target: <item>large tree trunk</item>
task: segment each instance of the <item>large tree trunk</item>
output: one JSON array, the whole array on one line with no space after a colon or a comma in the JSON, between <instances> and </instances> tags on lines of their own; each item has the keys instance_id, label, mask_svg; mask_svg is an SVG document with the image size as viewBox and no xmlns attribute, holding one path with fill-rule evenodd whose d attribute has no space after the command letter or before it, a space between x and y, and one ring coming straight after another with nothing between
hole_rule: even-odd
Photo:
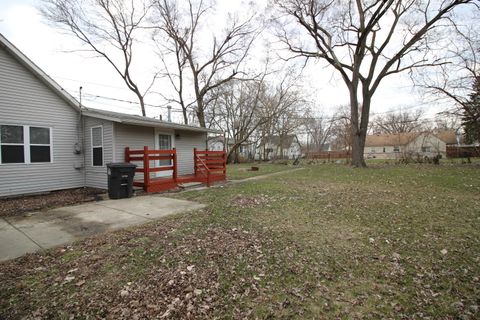
<instances>
[{"instance_id":1,"label":"large tree trunk","mask_svg":"<svg viewBox=\"0 0 480 320\"><path fill-rule=\"evenodd\" d=\"M364 145L365 143L363 138L363 144L362 142L362 138L360 134L357 134L352 137L352 161L351 165L355 167L366 167L366 164L364 158Z\"/></svg>"},{"instance_id":2,"label":"large tree trunk","mask_svg":"<svg viewBox=\"0 0 480 320\"><path fill-rule=\"evenodd\" d=\"M349 89L350 91L351 113L351 132L352 154L352 160L351 165L355 167L366 167L366 163L364 157L364 150L369 118L370 102L369 92L365 90L362 92L363 102L361 110L357 96L357 87L352 85Z\"/></svg>"}]
</instances>

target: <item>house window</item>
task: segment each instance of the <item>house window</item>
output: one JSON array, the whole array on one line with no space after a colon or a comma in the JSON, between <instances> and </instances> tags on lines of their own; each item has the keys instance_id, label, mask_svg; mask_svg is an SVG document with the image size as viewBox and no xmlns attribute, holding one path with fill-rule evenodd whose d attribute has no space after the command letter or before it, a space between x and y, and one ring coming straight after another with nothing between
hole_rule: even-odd
<instances>
[{"instance_id":1,"label":"house window","mask_svg":"<svg viewBox=\"0 0 480 320\"><path fill-rule=\"evenodd\" d=\"M103 128L104 127L101 126L97 127L92 127L91 130L92 152L92 165L95 166L102 166L104 165L103 160Z\"/></svg>"},{"instance_id":2,"label":"house window","mask_svg":"<svg viewBox=\"0 0 480 320\"><path fill-rule=\"evenodd\" d=\"M384 146L383 148L383 153L385 153L386 152L386 148Z\"/></svg>"},{"instance_id":3,"label":"house window","mask_svg":"<svg viewBox=\"0 0 480 320\"><path fill-rule=\"evenodd\" d=\"M171 150L172 148L172 136L167 134L159 134L158 137L158 146L159 150ZM159 165L162 166L170 166L172 165L172 161L171 159L169 160L159 160Z\"/></svg>"},{"instance_id":4,"label":"house window","mask_svg":"<svg viewBox=\"0 0 480 320\"><path fill-rule=\"evenodd\" d=\"M41 127L29 127L30 147L30 160L32 163L43 162L51 162L51 156L50 129Z\"/></svg>"},{"instance_id":5,"label":"house window","mask_svg":"<svg viewBox=\"0 0 480 320\"><path fill-rule=\"evenodd\" d=\"M1 135L0 139L1 147L1 157L2 163L25 163L24 140L24 131L23 126L2 125L0 131L1 129Z\"/></svg>"},{"instance_id":6,"label":"house window","mask_svg":"<svg viewBox=\"0 0 480 320\"><path fill-rule=\"evenodd\" d=\"M51 162L51 128L42 127L11 125L0 125L0 148L1 146L0 158L2 164L13 163L34 163Z\"/></svg>"},{"instance_id":7,"label":"house window","mask_svg":"<svg viewBox=\"0 0 480 320\"><path fill-rule=\"evenodd\" d=\"M394 152L400 152L400 150L399 146L394 146L393 149Z\"/></svg>"},{"instance_id":8,"label":"house window","mask_svg":"<svg viewBox=\"0 0 480 320\"><path fill-rule=\"evenodd\" d=\"M427 153L431 151L431 150L430 146L426 146L428 147L422 147L421 149L423 153Z\"/></svg>"}]
</instances>

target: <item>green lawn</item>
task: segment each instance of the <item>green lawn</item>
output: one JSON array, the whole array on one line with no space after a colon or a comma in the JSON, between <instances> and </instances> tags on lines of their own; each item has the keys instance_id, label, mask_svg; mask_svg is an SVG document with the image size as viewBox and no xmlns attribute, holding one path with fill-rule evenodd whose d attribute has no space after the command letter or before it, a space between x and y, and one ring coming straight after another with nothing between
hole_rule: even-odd
<instances>
[{"instance_id":1,"label":"green lawn","mask_svg":"<svg viewBox=\"0 0 480 320\"><path fill-rule=\"evenodd\" d=\"M166 218L155 223L93 238L62 248L0 264L0 313L7 317L68 318L70 314L126 319L159 317L183 319L187 318L332 319L479 319L480 312L480 166L464 165L434 165L382 166L361 169L330 164L326 165L304 165L305 169L259 180L174 195L181 198L209 204L206 210Z\"/></svg>"},{"instance_id":2,"label":"green lawn","mask_svg":"<svg viewBox=\"0 0 480 320\"><path fill-rule=\"evenodd\" d=\"M238 180L252 177L262 175L283 171L293 169L298 167L296 166L282 164L260 163L244 163L242 164L229 164L227 167L227 178L230 180ZM259 171L252 171L251 168L254 167L258 167Z\"/></svg>"}]
</instances>

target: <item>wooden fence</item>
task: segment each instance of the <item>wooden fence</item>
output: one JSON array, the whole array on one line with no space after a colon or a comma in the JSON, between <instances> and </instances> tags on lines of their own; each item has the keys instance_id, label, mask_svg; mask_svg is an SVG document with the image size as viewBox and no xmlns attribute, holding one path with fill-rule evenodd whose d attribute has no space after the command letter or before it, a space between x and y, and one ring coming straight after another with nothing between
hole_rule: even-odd
<instances>
[{"instance_id":1,"label":"wooden fence","mask_svg":"<svg viewBox=\"0 0 480 320\"><path fill-rule=\"evenodd\" d=\"M447 158L461 158L476 157L480 157L480 146L447 146L446 148L446 152Z\"/></svg>"},{"instance_id":2,"label":"wooden fence","mask_svg":"<svg viewBox=\"0 0 480 320\"><path fill-rule=\"evenodd\" d=\"M329 160L338 159L344 159L351 158L351 152L349 151L326 151L322 152L307 152L306 154L306 158L309 159L325 159Z\"/></svg>"}]
</instances>

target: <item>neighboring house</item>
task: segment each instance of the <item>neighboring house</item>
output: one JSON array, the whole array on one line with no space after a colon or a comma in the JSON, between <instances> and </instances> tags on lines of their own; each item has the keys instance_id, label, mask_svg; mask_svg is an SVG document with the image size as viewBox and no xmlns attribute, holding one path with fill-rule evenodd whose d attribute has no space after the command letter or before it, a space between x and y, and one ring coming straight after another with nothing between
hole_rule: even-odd
<instances>
[{"instance_id":1,"label":"neighboring house","mask_svg":"<svg viewBox=\"0 0 480 320\"><path fill-rule=\"evenodd\" d=\"M296 135L288 135L283 137L277 136L273 136L264 140L264 141L258 149L255 158L258 159L268 160L277 159L296 159L302 155L301 146Z\"/></svg>"},{"instance_id":2,"label":"neighboring house","mask_svg":"<svg viewBox=\"0 0 480 320\"><path fill-rule=\"evenodd\" d=\"M221 151L225 149L225 138L220 136L215 136L217 137L212 137L208 138L208 150L215 151Z\"/></svg>"},{"instance_id":3,"label":"neighboring house","mask_svg":"<svg viewBox=\"0 0 480 320\"><path fill-rule=\"evenodd\" d=\"M433 157L437 155L446 156L446 148L447 144L455 143L456 137L454 131L444 131L437 133L424 132L420 133L379 134L367 136L363 155L367 158L390 159L398 159L406 156L417 157Z\"/></svg>"},{"instance_id":4,"label":"neighboring house","mask_svg":"<svg viewBox=\"0 0 480 320\"><path fill-rule=\"evenodd\" d=\"M445 142L447 146L453 146L463 144L463 135L453 130L442 130L435 133L435 135L440 139Z\"/></svg>"},{"instance_id":5,"label":"neighboring house","mask_svg":"<svg viewBox=\"0 0 480 320\"><path fill-rule=\"evenodd\" d=\"M254 142L248 140L243 142L238 146L238 153L241 160L254 160L255 153L256 151L256 147ZM231 140L227 140L227 149L228 151L232 149L235 143Z\"/></svg>"},{"instance_id":6,"label":"neighboring house","mask_svg":"<svg viewBox=\"0 0 480 320\"><path fill-rule=\"evenodd\" d=\"M229 139L225 139L222 137L216 137L208 139L208 150L215 151L220 151L225 149L228 153L232 149L235 144L233 140ZM253 160L255 153L256 148L255 143L248 140L240 144L238 148L239 156L244 160ZM226 141L226 146L224 145Z\"/></svg>"},{"instance_id":7,"label":"neighboring house","mask_svg":"<svg viewBox=\"0 0 480 320\"><path fill-rule=\"evenodd\" d=\"M0 196L7 196L81 187L107 188L107 163L125 161L125 148L140 149L146 146L152 149L169 149L176 148L177 158L178 174L194 174L194 148L206 150L207 132L218 132L203 128L171 123L150 118L113 112L88 109L80 106L78 102L0 34Z\"/></svg>"}]
</instances>

